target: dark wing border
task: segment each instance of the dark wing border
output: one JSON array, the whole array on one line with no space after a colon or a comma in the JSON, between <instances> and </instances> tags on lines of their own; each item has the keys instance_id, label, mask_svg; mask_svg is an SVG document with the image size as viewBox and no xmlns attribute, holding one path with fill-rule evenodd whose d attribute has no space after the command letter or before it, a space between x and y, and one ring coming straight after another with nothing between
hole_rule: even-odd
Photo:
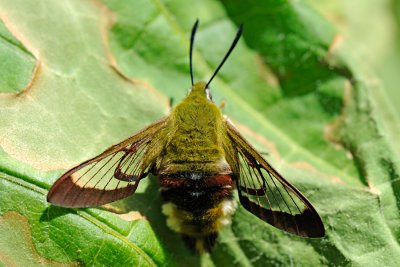
<instances>
[{"instance_id":1,"label":"dark wing border","mask_svg":"<svg viewBox=\"0 0 400 267\"><path fill-rule=\"evenodd\" d=\"M300 236L314 238L324 237L325 231L323 223L319 215L315 209L305 196L301 192L278 173L240 134L229 120L227 120L227 130L229 136L235 144L239 159L242 159L238 176L236 180L240 201L244 208L271 225L287 232ZM249 196L258 196L273 197L268 195L268 190L266 186L272 185L279 189L276 185L276 182L280 183L292 200L299 212L295 214L293 213L281 210L275 210L265 205L264 206L251 200ZM259 188L252 187L244 181L245 178L241 176L243 168L247 168L249 173L251 173L259 179L261 178L263 186ZM299 201L304 204L304 209L300 210L295 200ZM268 176L263 175L262 169L266 171ZM273 182L266 183L268 178ZM284 204L288 207L288 202Z\"/></svg>"},{"instance_id":2,"label":"dark wing border","mask_svg":"<svg viewBox=\"0 0 400 267\"><path fill-rule=\"evenodd\" d=\"M128 176L121 171L124 164L130 168L139 151L144 151L156 133L165 126L166 118L164 118L143 129L131 137L117 144L110 147L97 156L82 163L64 173L52 186L49 191L47 197L47 201L52 204L59 206L72 208L91 207L99 206L108 203L124 198L134 193L141 179L147 175L144 169L137 170L138 166L134 166L138 174ZM118 185L124 183L124 187L119 187L112 190L106 190L101 188L91 187L86 187L78 184L72 177L73 174L86 167L90 169L94 167L98 164L103 164L98 167L99 171L110 162L119 152L123 152L119 158L115 158L116 160L110 169L115 167L116 172L109 172L113 174L108 179L110 180L115 179L119 180ZM96 179L97 172L88 180ZM85 172L79 179L87 173Z\"/></svg>"}]
</instances>

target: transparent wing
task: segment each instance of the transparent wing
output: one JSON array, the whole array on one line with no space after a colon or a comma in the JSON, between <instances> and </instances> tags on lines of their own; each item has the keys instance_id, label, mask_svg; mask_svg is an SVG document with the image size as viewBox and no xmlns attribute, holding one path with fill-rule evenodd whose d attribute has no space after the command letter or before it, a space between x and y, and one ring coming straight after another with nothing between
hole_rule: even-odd
<instances>
[{"instance_id":1,"label":"transparent wing","mask_svg":"<svg viewBox=\"0 0 400 267\"><path fill-rule=\"evenodd\" d=\"M305 237L323 237L325 232L321 218L308 200L304 197L300 191L286 180L266 162L263 158L237 131L228 121L228 134L235 143L240 163L237 184L240 202L245 208L261 219L278 228L293 234Z\"/></svg>"},{"instance_id":2,"label":"transparent wing","mask_svg":"<svg viewBox=\"0 0 400 267\"><path fill-rule=\"evenodd\" d=\"M47 198L48 202L59 206L68 207L90 207L102 205L128 196L135 191L141 179L146 176L149 166L145 166L142 160L143 156L146 152L149 144L153 137L163 126L165 120L160 120L131 137L118 144L111 147L96 157L84 162L68 171L59 178L50 189Z\"/></svg>"}]
</instances>

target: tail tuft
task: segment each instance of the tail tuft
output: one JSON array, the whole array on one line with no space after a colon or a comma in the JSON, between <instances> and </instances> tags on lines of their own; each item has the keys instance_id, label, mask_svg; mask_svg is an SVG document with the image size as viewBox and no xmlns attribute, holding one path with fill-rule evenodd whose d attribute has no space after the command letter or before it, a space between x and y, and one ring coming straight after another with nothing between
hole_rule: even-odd
<instances>
[{"instance_id":1,"label":"tail tuft","mask_svg":"<svg viewBox=\"0 0 400 267\"><path fill-rule=\"evenodd\" d=\"M219 233L215 232L205 236L198 237L194 237L182 234L182 238L185 243L189 249L193 252L197 254L206 253L210 252L214 246Z\"/></svg>"}]
</instances>

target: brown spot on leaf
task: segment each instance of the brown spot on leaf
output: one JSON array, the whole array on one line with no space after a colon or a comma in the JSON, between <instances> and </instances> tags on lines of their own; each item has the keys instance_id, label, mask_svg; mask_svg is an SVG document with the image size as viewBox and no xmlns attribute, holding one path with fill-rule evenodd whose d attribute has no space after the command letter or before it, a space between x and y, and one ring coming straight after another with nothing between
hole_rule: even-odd
<instances>
[{"instance_id":1,"label":"brown spot on leaf","mask_svg":"<svg viewBox=\"0 0 400 267\"><path fill-rule=\"evenodd\" d=\"M109 43L109 33L116 20L115 13L106 6L101 2L97 0L93 0L94 4L100 9L106 19L101 27L101 31L102 39L106 53L106 56L109 62L109 65L114 72L125 81L133 85L141 87L149 91L159 99L160 103L162 103L167 107L169 107L169 100L157 90L148 83L142 80L132 78L125 75L118 65L117 61L114 56L110 48Z\"/></svg>"},{"instance_id":2,"label":"brown spot on leaf","mask_svg":"<svg viewBox=\"0 0 400 267\"><path fill-rule=\"evenodd\" d=\"M7 138L7 136L3 136L0 140L0 145L3 150L9 155L20 161L29 165L35 168L48 171L59 169L68 169L72 167L70 163L54 161L44 161L39 154L34 154L24 153L25 150L19 146L12 143Z\"/></svg>"},{"instance_id":3,"label":"brown spot on leaf","mask_svg":"<svg viewBox=\"0 0 400 267\"><path fill-rule=\"evenodd\" d=\"M343 39L343 35L339 34L336 34L333 39L329 46L328 51L329 54L334 54L335 52L340 46L343 42L344 38Z\"/></svg>"},{"instance_id":4,"label":"brown spot on leaf","mask_svg":"<svg viewBox=\"0 0 400 267\"><path fill-rule=\"evenodd\" d=\"M38 254L32 240L32 235L28 219L17 212L11 211L0 217L0 231L1 235L0 242L0 262L8 266L31 266L35 265L46 266L79 266L78 262L61 263L47 259Z\"/></svg>"},{"instance_id":5,"label":"brown spot on leaf","mask_svg":"<svg viewBox=\"0 0 400 267\"><path fill-rule=\"evenodd\" d=\"M40 74L41 66L42 63L39 58L39 54L37 50L34 48L26 37L18 31L18 30L12 23L4 12L0 12L0 20L2 20L4 24L12 35L23 44L23 45L36 59L36 64L32 74L31 80L30 81L25 88L21 88L19 92L17 93L0 93L0 97L7 97L5 98L17 97L23 95L24 95L33 88Z\"/></svg>"},{"instance_id":6,"label":"brown spot on leaf","mask_svg":"<svg viewBox=\"0 0 400 267\"><path fill-rule=\"evenodd\" d=\"M323 178L328 179L335 183L344 184L346 183L339 177L333 175L329 175L326 173L320 171L310 164L306 162L294 162L289 165L296 167L296 168L300 168L312 173L314 173L318 176Z\"/></svg>"},{"instance_id":7,"label":"brown spot on leaf","mask_svg":"<svg viewBox=\"0 0 400 267\"><path fill-rule=\"evenodd\" d=\"M27 92L32 92L34 87L41 88L39 83L45 81L46 77L43 73L48 74L47 64L52 63L47 61L45 53L38 48L33 46L29 40L17 29L15 21L12 17L8 18L4 11L0 11L0 19L3 20L9 30L33 55L37 60L37 64L31 81L25 89L20 94L0 93L0 98L4 98L5 102L15 104L16 112L25 105L36 105L40 102L36 96L32 98ZM38 169L44 170L67 169L71 167L71 161L66 162L61 150L53 154L59 154L51 157L45 157L39 152L31 149L31 143L24 140L17 140L11 131L0 132L0 145L4 152L17 160L25 163ZM98 28L101 32L101 36L104 46L104 51L101 51L102 55L107 53L106 57L110 58L112 55L108 46L108 31L114 20L112 12L100 1L96 0L91 0L95 7L99 8L101 17L99 20ZM161 103L168 107L168 100L156 90L146 83L138 80L135 80L125 77L120 72L119 76L124 77L121 80L126 82L131 87L136 86L138 89L151 91L151 94L159 98ZM115 71L119 70L115 62ZM54 159L64 159L62 162ZM111 66L113 61L111 58ZM28 130L29 128L20 130ZM29 143L29 145L24 144Z\"/></svg>"},{"instance_id":8,"label":"brown spot on leaf","mask_svg":"<svg viewBox=\"0 0 400 267\"><path fill-rule=\"evenodd\" d=\"M12 35L20 41L24 46L26 48L36 57L34 58L39 58L39 53L30 43L28 39L26 39L24 35L19 32L17 28L14 27L14 26L8 18L6 14L4 12L0 12L0 18L3 22Z\"/></svg>"},{"instance_id":9,"label":"brown spot on leaf","mask_svg":"<svg viewBox=\"0 0 400 267\"><path fill-rule=\"evenodd\" d=\"M121 214L119 214L119 217L124 220L127 221L133 221L141 219L145 219L145 218L140 212L134 211L132 211L127 213Z\"/></svg>"},{"instance_id":10,"label":"brown spot on leaf","mask_svg":"<svg viewBox=\"0 0 400 267\"><path fill-rule=\"evenodd\" d=\"M376 195L381 195L381 191L376 187L375 186L373 182L367 177L367 179L366 179L368 184L369 190L370 188L370 192Z\"/></svg>"},{"instance_id":11,"label":"brown spot on leaf","mask_svg":"<svg viewBox=\"0 0 400 267\"><path fill-rule=\"evenodd\" d=\"M131 211L127 212L124 210L111 204L105 204L107 205L103 205L102 208L108 211L116 214L122 219L126 221L133 221L141 219L145 219L147 218L140 213L141 212L135 211Z\"/></svg>"},{"instance_id":12,"label":"brown spot on leaf","mask_svg":"<svg viewBox=\"0 0 400 267\"><path fill-rule=\"evenodd\" d=\"M354 158L353 154L349 151L347 151L346 156L349 160L353 160Z\"/></svg>"}]
</instances>

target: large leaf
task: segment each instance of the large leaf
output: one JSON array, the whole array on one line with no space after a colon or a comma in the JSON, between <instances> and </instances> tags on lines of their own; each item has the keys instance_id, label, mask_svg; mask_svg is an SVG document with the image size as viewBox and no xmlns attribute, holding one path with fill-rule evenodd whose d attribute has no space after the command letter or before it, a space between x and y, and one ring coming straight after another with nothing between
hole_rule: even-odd
<instances>
[{"instance_id":1,"label":"large leaf","mask_svg":"<svg viewBox=\"0 0 400 267\"><path fill-rule=\"evenodd\" d=\"M300 1L266 1L251 3L247 1L139 1L105 0L101 1L0 1L1 37L0 56L7 59L8 64L1 63L0 82L0 172L0 262L5 264L70 265L152 265L279 266L296 265L311 266L326 265L395 266L399 264L399 147L398 137L400 120L395 101L387 96L394 92L386 91L373 71L374 60L368 65L355 47L358 43L353 39L345 37L341 46L334 27L315 11ZM211 86L216 103L226 102L224 112L238 125L240 130L265 156L277 168L308 197L322 216L327 230L326 238L313 240L288 235L266 224L239 207L231 226L224 229L213 252L207 256L191 255L177 236L166 227L155 177L147 178L132 197L104 208L73 210L49 206L45 200L46 192L62 171L103 150L167 113L169 97L176 103L185 95L190 83L187 57L189 33L196 18L201 22L195 46L194 60L196 80L209 78L233 39L238 24L243 22L245 26L243 39ZM381 74L386 85L389 78ZM317 8L327 10L321 3Z\"/></svg>"}]
</instances>

